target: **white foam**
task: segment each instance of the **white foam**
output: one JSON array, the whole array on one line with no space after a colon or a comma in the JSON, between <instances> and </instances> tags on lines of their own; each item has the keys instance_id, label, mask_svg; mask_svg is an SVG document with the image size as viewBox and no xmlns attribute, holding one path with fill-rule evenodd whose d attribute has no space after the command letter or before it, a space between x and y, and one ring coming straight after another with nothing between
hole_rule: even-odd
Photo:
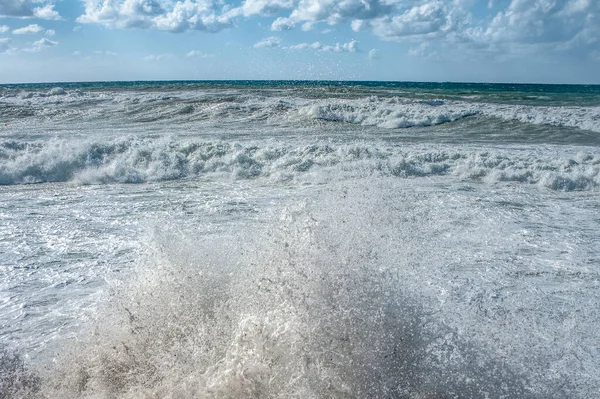
<instances>
[{"instance_id":1,"label":"white foam","mask_svg":"<svg viewBox=\"0 0 600 399\"><path fill-rule=\"evenodd\" d=\"M565 212L554 196L508 189L493 197L487 187L458 191L448 187L386 177L349 180L312 191L308 201L298 200L299 190L291 191L295 205L221 228L215 236L206 236L187 215L158 221L154 235L139 237L146 250L130 273L131 280L108 287L117 294L107 296L87 335L75 343L71 340L44 375L46 397L257 397L477 397L585 397L597 387L594 326L598 319L591 305L598 304L593 282L586 277L596 278L599 273L579 261L595 254L593 221L588 221L582 205Z\"/></svg>"},{"instance_id":2,"label":"white foam","mask_svg":"<svg viewBox=\"0 0 600 399\"><path fill-rule=\"evenodd\" d=\"M555 154L529 150L506 150L484 151L475 147L430 146L424 149L418 146L352 145L338 145L326 144L302 146L275 145L267 146L259 142L247 142L238 144L216 141L173 141L168 138L149 140L133 138L102 142L52 140L46 143L6 142L0 147L0 183L5 185L65 181L72 181L85 184L122 183L136 183L194 178L211 175L239 179L265 178L302 179L306 173L332 174L343 172L340 176L389 175L405 178L433 176L454 176L464 180L473 180L493 184L504 182L534 184L555 190L592 190L600 187L600 155L593 153Z\"/></svg>"},{"instance_id":3,"label":"white foam","mask_svg":"<svg viewBox=\"0 0 600 399\"><path fill-rule=\"evenodd\" d=\"M56 88L52 88L48 93L49 96L66 95L67 93L63 88L59 87L54 87Z\"/></svg>"},{"instance_id":4,"label":"white foam","mask_svg":"<svg viewBox=\"0 0 600 399\"><path fill-rule=\"evenodd\" d=\"M475 115L475 109L469 106L460 108L442 102L404 101L396 98L392 99L381 99L373 97L363 100L324 100L302 107L298 111L300 115L308 116L312 118L388 128L404 128L418 126L430 126L455 121L465 117Z\"/></svg>"},{"instance_id":5,"label":"white foam","mask_svg":"<svg viewBox=\"0 0 600 399\"><path fill-rule=\"evenodd\" d=\"M243 231L240 240L233 235L229 240L191 237L177 233L166 233L163 224L131 282L117 288L119 294L108 302L90 336L59 357L56 368L45 374L47 395L53 397L94 396L210 398L261 397L377 397L410 392L414 397L489 392L524 394L524 379L484 350L479 355L457 337L449 338L445 327L431 319L411 295L412 271L398 266L397 256L407 248L375 244L374 236L398 234L391 220L381 223L387 212L371 213L378 204L361 197L361 190L356 190L344 201L345 207L339 210L339 197L319 202L317 214L304 205L285 210L263 231ZM455 365L451 362L435 365L437 355L447 356L449 351L473 358ZM377 230L364 228L374 216ZM455 345L452 349L443 348L444 343Z\"/></svg>"}]
</instances>

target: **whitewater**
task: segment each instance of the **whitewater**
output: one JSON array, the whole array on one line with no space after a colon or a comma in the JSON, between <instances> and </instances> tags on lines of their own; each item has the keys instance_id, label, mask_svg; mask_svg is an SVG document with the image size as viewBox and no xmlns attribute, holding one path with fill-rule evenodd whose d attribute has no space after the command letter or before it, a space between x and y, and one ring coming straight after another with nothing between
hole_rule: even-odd
<instances>
[{"instance_id":1,"label":"whitewater","mask_svg":"<svg viewBox=\"0 0 600 399\"><path fill-rule=\"evenodd\" d=\"M217 81L213 82L113 82L0 85L0 398L19 398L595 398L600 389L600 86L369 82Z\"/></svg>"}]
</instances>

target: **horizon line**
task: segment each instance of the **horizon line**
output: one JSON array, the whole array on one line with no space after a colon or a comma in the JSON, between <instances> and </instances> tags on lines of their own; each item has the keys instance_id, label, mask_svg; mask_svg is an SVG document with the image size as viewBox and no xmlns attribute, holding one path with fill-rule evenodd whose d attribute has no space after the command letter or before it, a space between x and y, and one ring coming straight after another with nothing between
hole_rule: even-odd
<instances>
[{"instance_id":1,"label":"horizon line","mask_svg":"<svg viewBox=\"0 0 600 399\"><path fill-rule=\"evenodd\" d=\"M600 83L550 83L528 82L508 82L472 81L429 81L395 80L373 80L321 79L167 79L147 80L101 80L79 81L56 81L22 82L0 83L0 87L5 86L44 85L57 85L64 84L68 85L83 84L108 84L127 83L131 84L140 83L163 83L167 84L178 83L216 83L239 82L261 82L282 83L286 82L295 83L385 83L408 84L438 84L493 85L536 85L559 86L600 86Z\"/></svg>"}]
</instances>

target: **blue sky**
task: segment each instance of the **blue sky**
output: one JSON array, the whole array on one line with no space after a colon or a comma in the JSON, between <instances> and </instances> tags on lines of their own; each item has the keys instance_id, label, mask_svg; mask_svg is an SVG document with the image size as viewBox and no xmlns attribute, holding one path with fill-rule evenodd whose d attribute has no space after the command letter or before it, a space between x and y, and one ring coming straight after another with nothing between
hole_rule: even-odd
<instances>
[{"instance_id":1,"label":"blue sky","mask_svg":"<svg viewBox=\"0 0 600 399\"><path fill-rule=\"evenodd\" d=\"M600 0L421 0L80 0L0 0L0 83L64 81L207 79L312 79L571 83L600 83Z\"/></svg>"}]
</instances>

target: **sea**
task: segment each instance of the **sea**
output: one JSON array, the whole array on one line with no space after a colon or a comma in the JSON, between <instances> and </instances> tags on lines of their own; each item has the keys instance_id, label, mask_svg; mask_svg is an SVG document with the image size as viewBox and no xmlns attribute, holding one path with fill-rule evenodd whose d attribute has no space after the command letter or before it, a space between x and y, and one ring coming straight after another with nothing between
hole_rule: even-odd
<instances>
[{"instance_id":1,"label":"sea","mask_svg":"<svg viewBox=\"0 0 600 399\"><path fill-rule=\"evenodd\" d=\"M167 82L109 82L0 85L0 398L399 398L599 398L600 389L600 86L568 85L306 81L175 81Z\"/></svg>"}]
</instances>

